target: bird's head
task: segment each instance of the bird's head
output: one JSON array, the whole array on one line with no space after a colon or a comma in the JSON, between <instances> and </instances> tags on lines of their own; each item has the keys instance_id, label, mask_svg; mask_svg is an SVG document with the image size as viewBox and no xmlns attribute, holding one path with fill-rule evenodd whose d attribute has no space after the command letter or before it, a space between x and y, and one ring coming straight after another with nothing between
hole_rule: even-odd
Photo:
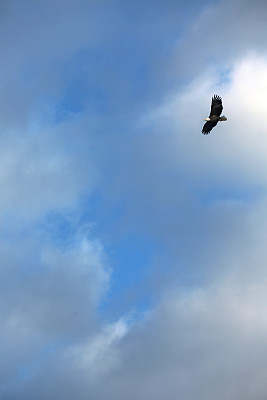
<instances>
[{"instance_id":1,"label":"bird's head","mask_svg":"<svg viewBox=\"0 0 267 400\"><path fill-rule=\"evenodd\" d=\"M210 121L210 118L205 118L204 121Z\"/></svg>"}]
</instances>

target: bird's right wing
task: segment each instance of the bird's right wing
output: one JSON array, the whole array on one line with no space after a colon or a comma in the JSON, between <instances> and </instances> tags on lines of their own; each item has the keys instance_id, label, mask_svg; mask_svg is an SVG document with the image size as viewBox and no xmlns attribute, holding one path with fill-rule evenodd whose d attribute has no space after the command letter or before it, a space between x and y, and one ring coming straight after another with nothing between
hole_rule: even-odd
<instances>
[{"instance_id":1,"label":"bird's right wing","mask_svg":"<svg viewBox=\"0 0 267 400\"><path fill-rule=\"evenodd\" d=\"M207 121L204 125L202 131L203 134L205 135L209 133L210 133L210 132L217 123L217 120L216 122L212 121Z\"/></svg>"}]
</instances>

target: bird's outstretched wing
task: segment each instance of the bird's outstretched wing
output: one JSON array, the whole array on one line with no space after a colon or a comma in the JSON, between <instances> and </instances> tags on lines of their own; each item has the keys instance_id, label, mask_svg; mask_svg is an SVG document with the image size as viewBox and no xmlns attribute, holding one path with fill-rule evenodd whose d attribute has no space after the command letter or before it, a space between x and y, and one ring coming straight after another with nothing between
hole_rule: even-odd
<instances>
[{"instance_id":1,"label":"bird's outstretched wing","mask_svg":"<svg viewBox=\"0 0 267 400\"><path fill-rule=\"evenodd\" d=\"M202 131L203 134L205 135L209 133L210 133L210 132L213 128L214 127L217 125L218 121L207 121L204 125Z\"/></svg>"},{"instance_id":2,"label":"bird's outstretched wing","mask_svg":"<svg viewBox=\"0 0 267 400\"><path fill-rule=\"evenodd\" d=\"M223 109L222 102L222 100L220 96L216 95L214 95L212 99L211 107L210 118L212 115L219 116L220 116L221 113Z\"/></svg>"}]
</instances>

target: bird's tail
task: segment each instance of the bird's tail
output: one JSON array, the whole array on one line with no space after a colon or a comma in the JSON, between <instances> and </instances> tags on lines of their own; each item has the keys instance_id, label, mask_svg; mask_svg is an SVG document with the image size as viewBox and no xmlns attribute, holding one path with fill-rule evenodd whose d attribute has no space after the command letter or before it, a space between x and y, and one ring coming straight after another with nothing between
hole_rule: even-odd
<instances>
[{"instance_id":1,"label":"bird's tail","mask_svg":"<svg viewBox=\"0 0 267 400\"><path fill-rule=\"evenodd\" d=\"M220 119L220 121L227 121L227 118L225 116L221 116Z\"/></svg>"}]
</instances>

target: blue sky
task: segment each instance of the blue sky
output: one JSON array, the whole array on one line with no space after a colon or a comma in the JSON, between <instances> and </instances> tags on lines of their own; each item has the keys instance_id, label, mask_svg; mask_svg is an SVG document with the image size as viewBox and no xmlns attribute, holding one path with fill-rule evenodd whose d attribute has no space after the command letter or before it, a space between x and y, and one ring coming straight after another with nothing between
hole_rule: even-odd
<instances>
[{"instance_id":1,"label":"blue sky","mask_svg":"<svg viewBox=\"0 0 267 400\"><path fill-rule=\"evenodd\" d=\"M0 68L0 323L0 399L20 399L113 400L127 399L260 400L266 397L267 351L266 284L267 178L267 134L266 127L267 83L266 22L267 4L260 0L183 1L55 0L51 1L3 0L0 5L0 42L2 58ZM215 94L222 96L227 122L221 123L206 137L201 134L204 119L209 115L211 98Z\"/></svg>"}]
</instances>

